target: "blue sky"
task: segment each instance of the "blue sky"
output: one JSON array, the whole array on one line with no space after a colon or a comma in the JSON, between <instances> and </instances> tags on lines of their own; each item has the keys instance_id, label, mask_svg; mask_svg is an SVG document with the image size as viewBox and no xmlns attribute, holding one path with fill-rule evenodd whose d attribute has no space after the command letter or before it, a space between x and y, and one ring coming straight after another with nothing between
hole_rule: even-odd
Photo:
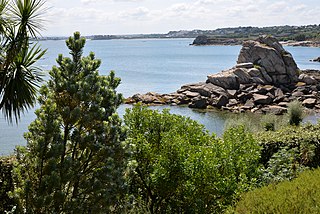
<instances>
[{"instance_id":1,"label":"blue sky","mask_svg":"<svg viewBox=\"0 0 320 214\"><path fill-rule=\"evenodd\" d=\"M320 7L319 0L287 0L285 1L279 0L174 0L48 0L46 5L49 9L45 15L47 29L41 33L45 36L66 36L70 35L75 31L80 31L82 35L105 34L123 34L146 33L165 33L172 30L213 29L221 27L256 26L293 25L320 24Z\"/></svg>"}]
</instances>

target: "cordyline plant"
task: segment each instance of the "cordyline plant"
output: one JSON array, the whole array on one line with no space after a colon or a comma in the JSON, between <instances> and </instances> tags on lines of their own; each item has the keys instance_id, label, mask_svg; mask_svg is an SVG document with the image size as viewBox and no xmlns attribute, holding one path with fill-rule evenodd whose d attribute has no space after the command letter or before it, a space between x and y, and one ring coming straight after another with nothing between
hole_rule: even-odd
<instances>
[{"instance_id":1,"label":"cordyline plant","mask_svg":"<svg viewBox=\"0 0 320 214\"><path fill-rule=\"evenodd\" d=\"M14 117L17 123L21 114L21 113L33 106L36 100L38 84L42 81L41 69L34 64L44 55L46 51L41 49L39 45L30 43L30 38L36 38L42 28L42 24L43 20L41 18L45 9L43 8L45 1L41 0L0 0L0 109L11 124Z\"/></svg>"}]
</instances>

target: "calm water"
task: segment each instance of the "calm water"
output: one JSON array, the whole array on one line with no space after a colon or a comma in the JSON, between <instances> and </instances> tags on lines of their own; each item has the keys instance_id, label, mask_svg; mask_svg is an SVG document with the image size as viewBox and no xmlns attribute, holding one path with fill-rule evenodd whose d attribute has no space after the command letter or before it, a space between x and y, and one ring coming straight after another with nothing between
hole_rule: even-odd
<instances>
[{"instance_id":1,"label":"calm water","mask_svg":"<svg viewBox=\"0 0 320 214\"><path fill-rule=\"evenodd\" d=\"M120 40L98 41L87 41L85 52L85 56L91 51L95 52L97 58L102 59L102 64L100 70L100 74L106 74L111 70L115 70L117 76L122 79L122 83L118 89L125 97L130 96L136 93L145 93L150 91L162 93L168 93L176 91L183 84L205 81L208 74L215 73L231 67L235 65L241 46L207 46L199 47L189 46L193 39L170 39L152 40L148 40ZM22 117L19 125L8 125L0 113L0 155L5 154L12 153L15 145L25 145L25 141L22 134L27 131L28 124L35 119L34 110L31 110ZM205 125L207 129L218 134L222 133L226 117L224 113L218 112L203 112L194 110L184 107L170 107L172 113L188 116L196 120ZM320 48L292 47L286 47L287 50L292 53L301 70L302 69L311 68L320 70L320 63L309 62L310 59L320 56ZM41 46L48 49L48 51L44 59L40 61L40 66L47 71L51 69L52 65L56 64L55 60L59 53L69 55L64 41L42 41ZM119 109L119 114L122 115L126 108L131 106L122 105ZM160 109L165 107L156 107Z\"/></svg>"}]
</instances>

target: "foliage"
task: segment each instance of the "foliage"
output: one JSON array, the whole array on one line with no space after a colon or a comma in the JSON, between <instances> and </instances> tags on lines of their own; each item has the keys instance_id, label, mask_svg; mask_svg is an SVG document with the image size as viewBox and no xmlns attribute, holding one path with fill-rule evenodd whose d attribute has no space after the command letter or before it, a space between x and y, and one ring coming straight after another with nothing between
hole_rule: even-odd
<instances>
[{"instance_id":1,"label":"foliage","mask_svg":"<svg viewBox=\"0 0 320 214\"><path fill-rule=\"evenodd\" d=\"M293 148L291 149L284 147L285 148L281 148L278 152L274 154L268 162L268 166L265 170L263 177L263 182L264 184L281 182L281 181L286 180L292 180L292 179L297 177L297 175L308 168L308 167L304 166L300 161L300 156L299 152L297 148Z\"/></svg>"},{"instance_id":2,"label":"foliage","mask_svg":"<svg viewBox=\"0 0 320 214\"><path fill-rule=\"evenodd\" d=\"M245 193L242 198L235 207L234 212L239 214L244 213L254 213L277 214L284 213L282 214L293 213L309 213L311 214L320 213L320 209L319 205L320 201L320 169L316 169L318 170L310 171L308 170L300 174L299 177L291 181L285 181L280 183L276 185L272 184L268 186L261 188L255 190L251 192Z\"/></svg>"},{"instance_id":3,"label":"foliage","mask_svg":"<svg viewBox=\"0 0 320 214\"><path fill-rule=\"evenodd\" d=\"M303 108L302 104L298 101L294 101L290 103L289 102L288 108L289 124L292 125L299 126L303 119Z\"/></svg>"},{"instance_id":4,"label":"foliage","mask_svg":"<svg viewBox=\"0 0 320 214\"><path fill-rule=\"evenodd\" d=\"M124 150L122 143L124 131L121 126L121 122L115 111L122 101L122 96L116 93L116 87L120 84L120 79L116 78L113 71L107 76L99 76L98 69L102 61L95 59L94 53L82 58L82 53L85 41L78 32L65 41L73 58L68 58L61 55L57 58L58 67L54 66L50 72L51 78L47 84L41 88L39 101L42 106L36 112L37 118L29 127L29 132L25 134L28 146L18 148L17 155L17 165L15 169L17 184L14 194L20 200L20 204L25 213L106 213L116 209L117 203L124 190L123 176L126 163Z\"/></svg>"},{"instance_id":5,"label":"foliage","mask_svg":"<svg viewBox=\"0 0 320 214\"><path fill-rule=\"evenodd\" d=\"M37 88L42 79L40 74L41 69L34 64L46 53L36 44L32 44L30 41L30 37L36 37L42 28L42 21L41 17L43 10L44 0L0 0L0 109L2 109L6 118L12 123L13 116L18 121L22 112L33 106L36 100Z\"/></svg>"},{"instance_id":6,"label":"foliage","mask_svg":"<svg viewBox=\"0 0 320 214\"><path fill-rule=\"evenodd\" d=\"M151 213L219 213L236 198L238 194L250 188L258 174L259 147L254 141L252 137L242 126L228 130L222 140L209 135L202 125L188 118L171 114L166 109L162 113L139 106L127 111L124 117L129 130L127 139L134 147L132 164L133 170L132 175L128 177L130 191L138 201L144 201Z\"/></svg>"},{"instance_id":7,"label":"foliage","mask_svg":"<svg viewBox=\"0 0 320 214\"><path fill-rule=\"evenodd\" d=\"M13 209L15 204L14 200L10 197L8 193L13 190L14 187L12 175L13 163L13 158L11 157L0 157L0 200L1 204L0 209L0 213L4 213Z\"/></svg>"},{"instance_id":8,"label":"foliage","mask_svg":"<svg viewBox=\"0 0 320 214\"><path fill-rule=\"evenodd\" d=\"M295 127L297 126L288 126L281 129L275 132L261 132L256 134L255 138L261 145L263 147L261 155L261 163L268 167L268 162L272 157L275 154L284 148L287 150L294 149L298 153L296 161L301 165L309 167L315 168L320 166L320 124L313 125L311 124L304 124L306 125Z\"/></svg>"}]
</instances>

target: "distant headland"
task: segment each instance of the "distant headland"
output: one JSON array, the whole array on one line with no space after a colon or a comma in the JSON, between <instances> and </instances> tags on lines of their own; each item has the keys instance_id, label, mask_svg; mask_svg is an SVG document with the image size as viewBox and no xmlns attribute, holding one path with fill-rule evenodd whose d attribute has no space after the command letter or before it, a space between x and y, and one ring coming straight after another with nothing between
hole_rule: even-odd
<instances>
[{"instance_id":1,"label":"distant headland","mask_svg":"<svg viewBox=\"0 0 320 214\"><path fill-rule=\"evenodd\" d=\"M320 24L313 24L315 25L295 26L287 26L289 25L282 26L260 27L242 27L224 28L220 28L213 30L187 30L173 31L163 34L139 34L117 35L94 35L86 36L87 39L94 40L130 39L155 39L178 38L196 38L193 43L193 45L241 45L243 41L257 38L262 35L271 35L281 41L286 41L288 45L311 46L320 46ZM64 40L68 37L42 37L37 40Z\"/></svg>"}]
</instances>

